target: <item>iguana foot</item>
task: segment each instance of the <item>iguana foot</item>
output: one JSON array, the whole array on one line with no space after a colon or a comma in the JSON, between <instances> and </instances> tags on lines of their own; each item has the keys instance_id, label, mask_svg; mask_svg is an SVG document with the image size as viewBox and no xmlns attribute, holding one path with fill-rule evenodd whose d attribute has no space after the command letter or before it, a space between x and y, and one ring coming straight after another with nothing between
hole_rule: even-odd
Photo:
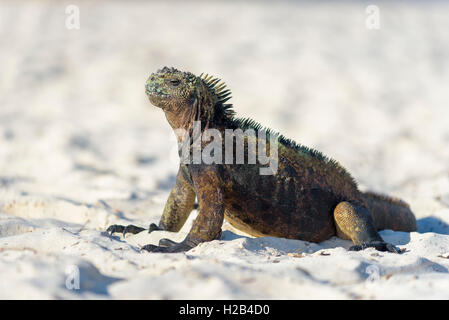
<instances>
[{"instance_id":1,"label":"iguana foot","mask_svg":"<svg viewBox=\"0 0 449 320\"><path fill-rule=\"evenodd\" d=\"M167 238L162 238L161 240L160 238L159 245L161 247L169 247L174 246L180 244ZM221 240L222 236L222 232L220 229L220 231L214 239L215 240Z\"/></svg>"},{"instance_id":2,"label":"iguana foot","mask_svg":"<svg viewBox=\"0 0 449 320\"><path fill-rule=\"evenodd\" d=\"M363 250L370 247L374 248L379 251L383 251L395 253L402 253L402 250L395 246L389 243L377 241L372 241L374 242L367 243L363 243L360 245L356 245L349 248L349 251L358 251Z\"/></svg>"},{"instance_id":3,"label":"iguana foot","mask_svg":"<svg viewBox=\"0 0 449 320\"><path fill-rule=\"evenodd\" d=\"M165 238L161 239L160 238L159 245L159 246L164 247L169 247L177 245L178 243L169 239Z\"/></svg>"},{"instance_id":4,"label":"iguana foot","mask_svg":"<svg viewBox=\"0 0 449 320\"><path fill-rule=\"evenodd\" d=\"M150 233L154 231L163 231L165 230L154 223L151 223L148 229L148 233Z\"/></svg>"},{"instance_id":5,"label":"iguana foot","mask_svg":"<svg viewBox=\"0 0 449 320\"><path fill-rule=\"evenodd\" d=\"M139 227L138 227L134 225L129 225L125 226L121 225L112 225L108 227L107 232L111 235L114 233L122 233L125 238L126 233L137 234L147 229Z\"/></svg>"},{"instance_id":6,"label":"iguana foot","mask_svg":"<svg viewBox=\"0 0 449 320\"><path fill-rule=\"evenodd\" d=\"M106 231L107 232L111 235L114 233L122 233L125 228L125 226L121 225L112 225L108 227Z\"/></svg>"},{"instance_id":7,"label":"iguana foot","mask_svg":"<svg viewBox=\"0 0 449 320\"><path fill-rule=\"evenodd\" d=\"M147 230L144 228L138 227L133 225L129 225L125 227L123 231L123 237L125 237L127 233L136 234L140 233L141 232Z\"/></svg>"},{"instance_id":8,"label":"iguana foot","mask_svg":"<svg viewBox=\"0 0 449 320\"><path fill-rule=\"evenodd\" d=\"M180 243L177 243L167 239L161 239L160 244L159 246L152 245L150 244L146 245L141 248L141 251L145 251L159 253L171 253L184 252L189 250L193 248L194 247L193 245L189 245L184 241ZM169 244L169 246L161 246L161 244ZM163 242L161 243L162 240L168 240L168 242Z\"/></svg>"},{"instance_id":9,"label":"iguana foot","mask_svg":"<svg viewBox=\"0 0 449 320\"><path fill-rule=\"evenodd\" d=\"M129 225L125 226L121 225L112 225L107 228L107 232L111 235L114 233L122 233L124 238L125 237L127 233L136 234L137 234L146 230L147 230L147 229L133 225ZM157 224L152 223L148 228L148 232L150 233L154 231L162 230L164 230L156 225Z\"/></svg>"}]
</instances>

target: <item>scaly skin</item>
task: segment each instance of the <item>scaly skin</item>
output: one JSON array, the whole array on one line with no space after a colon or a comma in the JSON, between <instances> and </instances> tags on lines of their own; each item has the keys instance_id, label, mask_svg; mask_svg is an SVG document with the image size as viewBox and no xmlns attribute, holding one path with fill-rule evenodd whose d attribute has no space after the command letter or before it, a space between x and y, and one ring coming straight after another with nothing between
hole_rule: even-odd
<instances>
[{"instance_id":1,"label":"scaly skin","mask_svg":"<svg viewBox=\"0 0 449 320\"><path fill-rule=\"evenodd\" d=\"M234 227L254 236L272 236L316 242L320 242L336 235L342 238L352 240L355 245L349 250L360 250L371 246L378 250L399 253L399 249L383 240L376 230L389 229L410 232L416 230L416 219L406 203L400 200L372 193L362 193L349 173L335 161L314 150L298 144L282 136L278 136L278 171L272 175L259 175L260 164L207 164L203 162L196 164L180 164L176 183L168 199L159 225L150 225L150 231L158 230L179 231L194 207L195 196L199 203L199 212L187 237L180 244L163 238L158 246L148 245L141 249L153 252L179 252L188 250L201 243L219 238L224 217ZM151 103L163 110L172 129L185 129L204 151L208 141L195 140L193 121L201 121L201 129L217 129L225 138L225 129L253 129L257 132L264 129L268 136L278 135L249 119L235 119L232 105L224 103L230 98L230 93L218 80L208 76L198 76L166 67L151 75L146 84L146 92ZM113 225L107 231L137 233L145 229L133 226L124 227ZM257 137L245 136L245 155L256 151L248 148L248 142L257 142ZM183 137L177 137L181 145L186 142ZM267 141L266 151L271 147ZM189 150L193 154L192 143ZM225 151L223 138L222 145Z\"/></svg>"}]
</instances>

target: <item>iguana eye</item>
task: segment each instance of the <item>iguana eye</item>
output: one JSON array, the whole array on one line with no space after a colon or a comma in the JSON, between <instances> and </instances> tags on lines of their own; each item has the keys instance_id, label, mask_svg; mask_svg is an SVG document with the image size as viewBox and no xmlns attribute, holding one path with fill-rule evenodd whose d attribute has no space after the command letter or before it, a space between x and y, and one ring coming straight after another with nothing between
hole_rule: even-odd
<instances>
[{"instance_id":1,"label":"iguana eye","mask_svg":"<svg viewBox=\"0 0 449 320\"><path fill-rule=\"evenodd\" d=\"M177 86L182 82L178 79L172 79L168 81L170 82L169 83L173 86Z\"/></svg>"}]
</instances>

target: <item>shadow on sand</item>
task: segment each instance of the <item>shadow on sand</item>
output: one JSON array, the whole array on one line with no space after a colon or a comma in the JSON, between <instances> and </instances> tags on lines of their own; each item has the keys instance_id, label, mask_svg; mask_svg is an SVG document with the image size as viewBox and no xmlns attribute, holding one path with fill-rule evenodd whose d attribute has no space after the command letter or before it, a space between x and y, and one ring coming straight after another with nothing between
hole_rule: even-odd
<instances>
[{"instance_id":1,"label":"shadow on sand","mask_svg":"<svg viewBox=\"0 0 449 320\"><path fill-rule=\"evenodd\" d=\"M418 228L417 227L419 233L423 233L432 232L445 235L449 235L449 225L445 222L439 218L431 216L430 217L426 217L418 220L417 222Z\"/></svg>"}]
</instances>

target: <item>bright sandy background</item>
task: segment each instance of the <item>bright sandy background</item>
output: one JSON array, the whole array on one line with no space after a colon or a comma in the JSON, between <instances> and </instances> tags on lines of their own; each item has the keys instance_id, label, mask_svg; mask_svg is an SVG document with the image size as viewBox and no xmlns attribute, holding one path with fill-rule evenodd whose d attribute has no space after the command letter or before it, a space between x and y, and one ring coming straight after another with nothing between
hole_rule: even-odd
<instances>
[{"instance_id":1,"label":"bright sandy background","mask_svg":"<svg viewBox=\"0 0 449 320\"><path fill-rule=\"evenodd\" d=\"M40 1L0 1L0 298L57 298L246 299L394 299L449 298L449 4L443 1L377 2L255 2ZM275 238L251 238L238 234L226 225L223 240L206 243L186 253L166 255L139 252L139 246L156 242L164 236L178 241L184 237L196 212L179 234L159 233L109 237L102 231L112 223L146 225L158 221L178 168L173 156L174 138L161 111L150 105L144 94L144 83L150 73L165 65L199 74L204 71L224 79L233 93L232 101L239 116L249 116L299 142L318 149L336 159L351 172L362 188L399 196L409 202L418 219L418 233L384 231L380 234L388 241L408 250L401 255L373 251L347 252L350 242L334 238L319 244ZM367 4L376 4L380 10L380 30L368 30L365 25ZM65 26L67 4L77 5L80 10L80 30L68 30ZM80 290L70 290L65 286L79 269Z\"/></svg>"}]
</instances>

